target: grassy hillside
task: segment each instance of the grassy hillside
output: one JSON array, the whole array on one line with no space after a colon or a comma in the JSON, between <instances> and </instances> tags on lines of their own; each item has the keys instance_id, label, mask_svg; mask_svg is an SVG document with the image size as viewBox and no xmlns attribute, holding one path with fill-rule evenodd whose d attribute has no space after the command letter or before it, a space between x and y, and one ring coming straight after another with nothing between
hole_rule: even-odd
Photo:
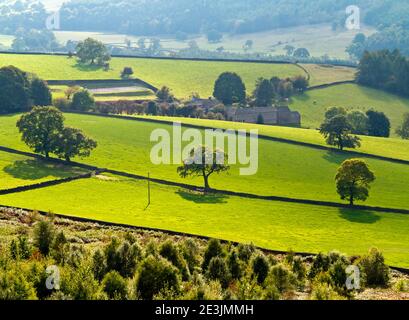
<instances>
[{"instance_id":1,"label":"grassy hillside","mask_svg":"<svg viewBox=\"0 0 409 320\"><path fill-rule=\"evenodd\" d=\"M313 144L326 146L325 140L317 130L311 129L296 128L277 126L273 126L253 124L233 122L202 119L184 118L176 117L144 116L140 118L144 118L179 122L207 127L230 129L244 129L248 130L253 129L257 129L260 135L262 135L290 140L304 142ZM362 142L361 148L354 150L359 152L366 153L398 159L409 160L409 141L396 138L382 138L365 136L361 136Z\"/></svg>"},{"instance_id":2,"label":"grassy hillside","mask_svg":"<svg viewBox=\"0 0 409 320\"><path fill-rule=\"evenodd\" d=\"M81 170L48 163L22 156L10 154L5 152L0 152L0 190L13 188L47 181L57 179L67 178L84 172Z\"/></svg>"},{"instance_id":3,"label":"grassy hillside","mask_svg":"<svg viewBox=\"0 0 409 320\"><path fill-rule=\"evenodd\" d=\"M317 128L323 120L325 111L328 107L335 106L344 107L347 109L356 109L364 111L373 108L379 111L383 111L390 118L392 125L392 134L395 134L395 130L402 122L402 117L405 112L409 112L409 99L404 98L378 90L373 89L352 84L345 84L322 89L309 91L302 95L293 97L291 105L291 108L298 111L302 114L302 124L304 127Z\"/></svg>"},{"instance_id":4,"label":"grassy hillside","mask_svg":"<svg viewBox=\"0 0 409 320\"><path fill-rule=\"evenodd\" d=\"M225 71L237 72L242 77L250 94L254 88L256 79L260 77L272 78L272 76L289 77L305 73L298 67L288 64L269 64L225 62L184 61L147 59L115 58L111 60L111 68L108 72L98 67L78 65L76 59L59 56L45 56L0 54L0 66L9 65L14 65L26 71L32 72L47 80L95 79L119 79L121 72L125 66L133 67L136 77L148 82L157 87L166 86L170 87L175 95L180 98L189 97L193 92L197 92L203 97L208 97L212 95L214 83L218 76Z\"/></svg>"},{"instance_id":5,"label":"grassy hillside","mask_svg":"<svg viewBox=\"0 0 409 320\"><path fill-rule=\"evenodd\" d=\"M239 165L232 166L230 174L221 174L210 179L211 186L215 188L266 195L272 195L308 199L340 201L335 189L334 177L339 166L348 156L333 152L324 151L283 143L259 140L259 168L257 174L253 176L239 176ZM153 165L150 158L150 151L154 144L150 142L150 135L153 130L161 128L171 131L171 126L152 123L130 121L89 116L66 114L67 125L81 128L85 133L98 141L98 147L89 158L81 161L101 167L114 169L144 175L150 172L152 177L198 185L202 185L202 180L198 178L190 179L181 179L177 174L175 165ZM408 166L378 160L366 159L376 174L377 180L373 187L368 204L400 208L409 208L409 199L406 195L409 191L409 173ZM12 117L0 117L0 126L4 139L0 144L19 149L28 150L19 139L15 126L18 116Z\"/></svg>"},{"instance_id":6,"label":"grassy hillside","mask_svg":"<svg viewBox=\"0 0 409 320\"><path fill-rule=\"evenodd\" d=\"M310 64L301 64L302 67L307 70L310 75L310 86L313 86L342 81L350 81L355 79L355 75L357 70L356 68L339 66L324 65Z\"/></svg>"},{"instance_id":7,"label":"grassy hillside","mask_svg":"<svg viewBox=\"0 0 409 320\"><path fill-rule=\"evenodd\" d=\"M409 216L397 214L386 214L320 207L228 197L203 196L187 193L180 189L152 184L152 205L146 210L146 183L112 177L105 177L80 181L49 188L12 195L0 196L0 204L25 207L100 220L190 233L255 244L266 248L312 252L326 251L336 249L349 254L361 254L367 252L368 247L376 246L384 252L387 263L403 267L409 267Z\"/></svg>"}]
</instances>

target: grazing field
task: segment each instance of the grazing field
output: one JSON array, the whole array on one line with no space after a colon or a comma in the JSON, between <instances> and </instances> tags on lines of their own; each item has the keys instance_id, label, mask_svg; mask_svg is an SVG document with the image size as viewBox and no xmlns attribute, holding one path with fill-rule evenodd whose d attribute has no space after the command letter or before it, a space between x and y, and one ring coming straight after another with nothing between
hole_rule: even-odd
<instances>
[{"instance_id":1,"label":"grazing field","mask_svg":"<svg viewBox=\"0 0 409 320\"><path fill-rule=\"evenodd\" d=\"M246 84L249 94L253 91L256 80L260 77L270 78L274 76L283 77L290 77L306 73L298 67L290 64L274 64L252 63L192 61L151 59L125 58L113 58L110 64L111 68L108 72L97 66L79 65L75 59L62 56L48 56L0 54L0 66L13 65L26 71L35 73L42 78L49 80L76 80L99 79L119 79L121 71L127 66L132 67L135 73L135 77L142 79L156 87L167 86L172 89L173 93L180 98L186 98L195 92L204 97L212 96L214 83L220 74L227 71L236 72L241 76Z\"/></svg>"},{"instance_id":2,"label":"grazing field","mask_svg":"<svg viewBox=\"0 0 409 320\"><path fill-rule=\"evenodd\" d=\"M372 108L378 111L382 111L390 118L392 126L392 135L395 135L395 130L402 122L403 114L409 112L409 99L403 98L396 95L390 94L383 91L352 84L346 84L344 85L339 85L323 89L308 91L305 94L293 97L290 106L293 109L299 111L302 115L302 124L304 127L317 128L322 123L326 109L332 106L344 107L349 110L354 109L365 111Z\"/></svg>"},{"instance_id":3,"label":"grazing field","mask_svg":"<svg viewBox=\"0 0 409 320\"><path fill-rule=\"evenodd\" d=\"M302 67L307 70L310 75L310 86L314 86L319 85L331 83L345 81L350 81L355 80L355 75L357 70L356 68L339 66L326 65L308 64L301 64Z\"/></svg>"},{"instance_id":4,"label":"grazing field","mask_svg":"<svg viewBox=\"0 0 409 320\"><path fill-rule=\"evenodd\" d=\"M377 247L385 254L387 264L409 268L409 215L366 212L259 200L252 200L234 197L206 196L192 194L176 188L152 184L152 202L147 210L146 182L124 179L112 176L77 181L53 187L11 195L0 196L0 204L30 208L92 219L189 233L248 243L253 242L255 245L271 249L301 251L314 253L336 249L349 254L365 254L369 247Z\"/></svg>"},{"instance_id":5,"label":"grazing field","mask_svg":"<svg viewBox=\"0 0 409 320\"><path fill-rule=\"evenodd\" d=\"M339 197L336 193L334 179L337 169L343 161L351 156L335 152L323 151L307 147L302 147L291 144L259 140L259 165L257 174L252 176L239 176L239 168L248 166L233 165L229 174L224 174L210 177L210 183L213 188L267 195L272 195L305 199L326 200L340 202ZM105 168L113 169L143 175L150 173L152 177L202 186L202 180L198 178L181 179L176 172L177 165L153 165L150 158L150 151L154 144L150 140L150 135L153 130L160 128L167 129L171 135L172 127L168 125L80 115L65 114L67 125L80 128L98 142L98 147L89 158L79 161ZM378 178L372 187L370 200L366 204L388 207L401 208L409 208L409 199L406 195L409 191L409 170L407 165L391 163L386 161L366 159ZM0 130L4 130L4 140L0 144L19 149L28 150L19 139L14 124L18 116L12 117L0 117Z\"/></svg>"},{"instance_id":6,"label":"grazing field","mask_svg":"<svg viewBox=\"0 0 409 320\"><path fill-rule=\"evenodd\" d=\"M310 25L293 27L253 33L241 34L225 34L220 42L214 43L209 43L205 35L197 35L189 37L187 40L181 41L169 36L159 36L163 48L167 50L176 51L181 49L188 48L189 41L196 41L200 49L215 51L218 47L223 47L225 51L236 53L245 53L243 46L247 40L252 40L253 44L252 48L246 52L253 53L268 53L274 55L283 55L286 53L284 49L285 45L291 45L297 48L304 47L308 49L312 56L318 57L328 55L333 58L348 59L348 55L345 51L346 47L350 45L356 34L361 32L367 35L372 34L376 30L370 27L362 25L360 30L341 30L333 31L330 24L321 24L319 25ZM107 33L87 32L55 31L56 38L60 43L65 44L69 40L80 41L90 37L97 39L109 45L126 46L125 39L129 39L134 47L140 37L128 35Z\"/></svg>"},{"instance_id":7,"label":"grazing field","mask_svg":"<svg viewBox=\"0 0 409 320\"><path fill-rule=\"evenodd\" d=\"M82 170L64 166L51 164L46 162L0 151L0 190L9 189L43 182L58 179L66 178L84 173Z\"/></svg>"},{"instance_id":8,"label":"grazing field","mask_svg":"<svg viewBox=\"0 0 409 320\"><path fill-rule=\"evenodd\" d=\"M148 116L138 117L141 118L154 119L164 121L174 121L189 124L207 127L227 129L244 129L248 130L253 129L257 129L260 135L296 141L318 145L326 146L325 140L317 130L309 129L287 127L263 125L213 120L188 118L174 117ZM361 148L353 150L354 151L409 161L409 141L396 138L381 138L377 137L361 136L362 142Z\"/></svg>"}]
</instances>

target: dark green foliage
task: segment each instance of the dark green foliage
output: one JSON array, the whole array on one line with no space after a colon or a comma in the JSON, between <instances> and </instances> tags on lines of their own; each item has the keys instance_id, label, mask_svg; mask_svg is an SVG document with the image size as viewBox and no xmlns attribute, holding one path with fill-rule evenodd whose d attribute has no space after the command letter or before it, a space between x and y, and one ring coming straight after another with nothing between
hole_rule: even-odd
<instances>
[{"instance_id":1,"label":"dark green foliage","mask_svg":"<svg viewBox=\"0 0 409 320\"><path fill-rule=\"evenodd\" d=\"M186 262L183 258L177 247L169 240L165 242L164 242L161 247L159 251L159 254L166 259L172 263L175 267L179 269L182 275L182 279L183 281L187 281L190 275L187 266Z\"/></svg>"},{"instance_id":2,"label":"dark green foliage","mask_svg":"<svg viewBox=\"0 0 409 320\"><path fill-rule=\"evenodd\" d=\"M396 130L396 133L403 139L409 139L409 113L405 113L403 117L403 122L401 126Z\"/></svg>"},{"instance_id":3,"label":"dark green foliage","mask_svg":"<svg viewBox=\"0 0 409 320\"><path fill-rule=\"evenodd\" d=\"M255 251L255 248L253 244L248 245L246 244L239 244L238 249L238 256L242 261L247 262L251 259L252 256Z\"/></svg>"},{"instance_id":4,"label":"dark green foliage","mask_svg":"<svg viewBox=\"0 0 409 320\"><path fill-rule=\"evenodd\" d=\"M117 272L116 271L112 271L105 275L105 276L102 281L103 290L107 294L108 298L112 299L123 300L127 298L128 291L127 287L127 283L125 279Z\"/></svg>"},{"instance_id":5,"label":"dark green foliage","mask_svg":"<svg viewBox=\"0 0 409 320\"><path fill-rule=\"evenodd\" d=\"M46 256L49 254L54 238L55 235L53 223L47 220L39 220L41 221L37 222L34 228L34 244L43 255Z\"/></svg>"},{"instance_id":6,"label":"dark green foliage","mask_svg":"<svg viewBox=\"0 0 409 320\"><path fill-rule=\"evenodd\" d=\"M68 242L63 232L64 231L62 231L56 234L54 241L52 245L52 256L56 261L58 263L63 265L65 261L67 250Z\"/></svg>"},{"instance_id":7,"label":"dark green foliage","mask_svg":"<svg viewBox=\"0 0 409 320\"><path fill-rule=\"evenodd\" d=\"M51 91L46 82L38 78L34 78L31 83L31 97L33 101L33 105L38 106L47 106L51 105L52 99Z\"/></svg>"},{"instance_id":8,"label":"dark green foliage","mask_svg":"<svg viewBox=\"0 0 409 320\"><path fill-rule=\"evenodd\" d=\"M141 298L145 300L149 300L162 291L167 289L176 292L180 291L180 283L177 270L169 262L162 258L157 258L150 256L141 263L139 268L138 277L136 283L136 291Z\"/></svg>"},{"instance_id":9,"label":"dark green foliage","mask_svg":"<svg viewBox=\"0 0 409 320\"><path fill-rule=\"evenodd\" d=\"M54 107L35 107L32 111L21 116L17 123L18 128L20 133L22 133L22 139L34 152L42 154L47 157L53 152L55 138L63 129L64 118L61 112Z\"/></svg>"},{"instance_id":10,"label":"dark green foliage","mask_svg":"<svg viewBox=\"0 0 409 320\"><path fill-rule=\"evenodd\" d=\"M267 107L272 105L275 94L274 88L271 82L271 81L267 80L267 79L259 78L256 83L256 87L253 93L254 100L254 104L258 107Z\"/></svg>"},{"instance_id":11,"label":"dark green foliage","mask_svg":"<svg viewBox=\"0 0 409 320\"><path fill-rule=\"evenodd\" d=\"M243 273L243 269L237 253L236 250L232 250L228 256L227 258L227 262L230 274L233 279L240 279Z\"/></svg>"},{"instance_id":12,"label":"dark green foliage","mask_svg":"<svg viewBox=\"0 0 409 320\"><path fill-rule=\"evenodd\" d=\"M390 279L390 274L388 266L385 263L384 258L381 252L374 248L369 251L367 255L360 259L359 264L358 264L362 273L365 275L365 281L366 285L371 286L388 286Z\"/></svg>"},{"instance_id":13,"label":"dark green foliage","mask_svg":"<svg viewBox=\"0 0 409 320\"><path fill-rule=\"evenodd\" d=\"M293 53L293 56L297 58L308 58L310 57L310 53L309 52L306 48L300 48L296 49Z\"/></svg>"},{"instance_id":14,"label":"dark green foliage","mask_svg":"<svg viewBox=\"0 0 409 320\"><path fill-rule=\"evenodd\" d=\"M148 102L147 111L146 111L148 115L158 115L159 109L157 103L153 101L150 101Z\"/></svg>"},{"instance_id":15,"label":"dark green foliage","mask_svg":"<svg viewBox=\"0 0 409 320\"><path fill-rule=\"evenodd\" d=\"M165 86L164 85L161 89L156 92L156 96L158 100L162 102L166 102L170 103L174 102L175 98L172 94L169 88Z\"/></svg>"},{"instance_id":16,"label":"dark green foliage","mask_svg":"<svg viewBox=\"0 0 409 320\"><path fill-rule=\"evenodd\" d=\"M252 263L252 267L253 273L255 276L259 284L263 284L268 275L269 269L269 265L268 261L265 257L264 255L259 255L254 258L254 259Z\"/></svg>"},{"instance_id":17,"label":"dark green foliage","mask_svg":"<svg viewBox=\"0 0 409 320\"><path fill-rule=\"evenodd\" d=\"M20 259L25 260L29 259L32 253L32 250L27 237L23 235L20 235L17 239L13 239L10 244L10 252L11 256L14 260L18 260Z\"/></svg>"},{"instance_id":18,"label":"dark green foliage","mask_svg":"<svg viewBox=\"0 0 409 320\"><path fill-rule=\"evenodd\" d=\"M390 121L386 115L382 112L378 112L373 110L368 110L366 114L368 118L368 133L370 136L383 137L389 137L390 135L390 130L391 126Z\"/></svg>"},{"instance_id":19,"label":"dark green foliage","mask_svg":"<svg viewBox=\"0 0 409 320\"><path fill-rule=\"evenodd\" d=\"M295 256L292 261L291 265L292 269L292 271L296 276L299 281L303 281L305 279L306 275L307 272L305 263L304 263L302 258L298 256Z\"/></svg>"},{"instance_id":20,"label":"dark green foliage","mask_svg":"<svg viewBox=\"0 0 409 320\"><path fill-rule=\"evenodd\" d=\"M199 268L200 260L199 262L200 254L200 250L196 242L191 239L186 239L183 244L182 247L182 253L185 260L187 262L190 273L193 274L193 273L198 266Z\"/></svg>"},{"instance_id":21,"label":"dark green foliage","mask_svg":"<svg viewBox=\"0 0 409 320\"><path fill-rule=\"evenodd\" d=\"M336 116L342 115L345 116L347 115L347 111L342 107L331 107L327 109L325 113L325 118L326 120L330 120L332 118Z\"/></svg>"},{"instance_id":22,"label":"dark green foliage","mask_svg":"<svg viewBox=\"0 0 409 320\"><path fill-rule=\"evenodd\" d=\"M36 295L35 290L32 284L25 277L19 270L10 270L6 271L0 270L0 300L26 300L37 299Z\"/></svg>"},{"instance_id":23,"label":"dark green foliage","mask_svg":"<svg viewBox=\"0 0 409 320\"><path fill-rule=\"evenodd\" d=\"M91 38L88 38L83 41L79 42L76 48L77 56L81 63L89 63L92 65L96 64L102 66L108 62L111 58L105 45L101 42Z\"/></svg>"},{"instance_id":24,"label":"dark green foliage","mask_svg":"<svg viewBox=\"0 0 409 320\"><path fill-rule=\"evenodd\" d=\"M71 107L73 110L82 111L87 111L91 109L95 104L95 100L91 93L87 90L81 90L75 93L74 94L72 100Z\"/></svg>"},{"instance_id":25,"label":"dark green foliage","mask_svg":"<svg viewBox=\"0 0 409 320\"><path fill-rule=\"evenodd\" d=\"M114 270L119 272L123 277L128 278L133 276L137 267L138 260L142 257L141 249L137 243L134 243L132 246L129 242L125 241L121 244L118 240L114 238L108 246L106 247L104 252L107 270L108 271Z\"/></svg>"},{"instance_id":26,"label":"dark green foliage","mask_svg":"<svg viewBox=\"0 0 409 320\"><path fill-rule=\"evenodd\" d=\"M0 68L0 114L20 112L29 110L32 104L30 98L30 83L27 74L21 70L13 66L9 66Z\"/></svg>"},{"instance_id":27,"label":"dark green foliage","mask_svg":"<svg viewBox=\"0 0 409 320\"><path fill-rule=\"evenodd\" d=\"M71 158L78 156L82 158L90 156L92 150L97 147L97 142L90 138L85 135L81 130L74 128L68 127L64 127L60 133L56 135L53 141L53 151L58 157L67 161L71 161Z\"/></svg>"},{"instance_id":28,"label":"dark green foliage","mask_svg":"<svg viewBox=\"0 0 409 320\"><path fill-rule=\"evenodd\" d=\"M231 276L228 267L224 258L218 256L211 258L206 274L209 280L218 280L221 284L223 288L227 288L228 285L231 278Z\"/></svg>"},{"instance_id":29,"label":"dark green foliage","mask_svg":"<svg viewBox=\"0 0 409 320\"><path fill-rule=\"evenodd\" d=\"M202 265L203 272L204 271L206 271L209 265L211 259L215 257L223 257L225 256L225 252L219 240L215 239L211 239L208 243L207 247L204 254L204 259Z\"/></svg>"},{"instance_id":30,"label":"dark green foliage","mask_svg":"<svg viewBox=\"0 0 409 320\"><path fill-rule=\"evenodd\" d=\"M311 267L307 276L311 279L315 278L319 273L328 271L328 270L330 266L330 259L327 255L323 253L319 253L314 259Z\"/></svg>"},{"instance_id":31,"label":"dark green foliage","mask_svg":"<svg viewBox=\"0 0 409 320\"><path fill-rule=\"evenodd\" d=\"M342 115L338 115L326 120L321 124L320 129L320 133L325 137L327 145L337 146L341 151L345 148L353 148L360 147L360 137L353 135L351 135L352 131L352 126L348 121L346 116Z\"/></svg>"},{"instance_id":32,"label":"dark green foliage","mask_svg":"<svg viewBox=\"0 0 409 320\"><path fill-rule=\"evenodd\" d=\"M124 67L124 68L121 73L121 78L126 79L130 78L134 73L133 69L131 68L133 67Z\"/></svg>"},{"instance_id":33,"label":"dark green foliage","mask_svg":"<svg viewBox=\"0 0 409 320\"><path fill-rule=\"evenodd\" d=\"M246 89L244 84L240 76L235 73L225 72L219 76L215 83L214 89L213 96L224 104L226 105L230 105L234 103L241 103L245 102L246 94Z\"/></svg>"},{"instance_id":34,"label":"dark green foliage","mask_svg":"<svg viewBox=\"0 0 409 320\"><path fill-rule=\"evenodd\" d=\"M297 283L297 281L296 277L288 268L281 264L277 264L271 268L271 271L268 279L267 280L268 282L273 284L277 289L280 293L282 293L293 290L295 287Z\"/></svg>"},{"instance_id":35,"label":"dark green foliage","mask_svg":"<svg viewBox=\"0 0 409 320\"><path fill-rule=\"evenodd\" d=\"M92 268L94 276L98 281L102 281L102 280L106 273L107 268L105 258L103 253L99 250L98 250L93 254L92 261Z\"/></svg>"}]
</instances>

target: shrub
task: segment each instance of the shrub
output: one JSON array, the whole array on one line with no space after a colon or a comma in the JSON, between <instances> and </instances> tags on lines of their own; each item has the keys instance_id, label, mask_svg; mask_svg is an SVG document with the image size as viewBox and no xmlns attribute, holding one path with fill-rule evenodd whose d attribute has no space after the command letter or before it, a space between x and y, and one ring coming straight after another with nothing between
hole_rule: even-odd
<instances>
[{"instance_id":1,"label":"shrub","mask_svg":"<svg viewBox=\"0 0 409 320\"><path fill-rule=\"evenodd\" d=\"M297 256L296 255L293 259L292 264L292 270L296 276L299 281L303 281L305 279L306 275L306 267L301 257Z\"/></svg>"},{"instance_id":2,"label":"shrub","mask_svg":"<svg viewBox=\"0 0 409 320\"><path fill-rule=\"evenodd\" d=\"M99 250L98 250L93 254L92 261L92 268L94 276L97 280L101 281L106 273L106 268L107 270L106 262L103 253Z\"/></svg>"},{"instance_id":3,"label":"shrub","mask_svg":"<svg viewBox=\"0 0 409 320\"><path fill-rule=\"evenodd\" d=\"M125 78L126 79L133 75L134 73L133 69L131 68L133 67L124 67L124 68L121 72L121 78Z\"/></svg>"},{"instance_id":4,"label":"shrub","mask_svg":"<svg viewBox=\"0 0 409 320\"><path fill-rule=\"evenodd\" d=\"M119 241L115 238L111 240L111 242L105 249L105 258L107 271L117 270L123 277L127 278L133 276L136 270L137 266L137 262L142 256L142 250L139 245L135 242L132 246L128 241L124 241L121 245Z\"/></svg>"},{"instance_id":5,"label":"shrub","mask_svg":"<svg viewBox=\"0 0 409 320\"><path fill-rule=\"evenodd\" d=\"M66 255L67 254L66 249L68 243L65 236L63 232L61 230L56 236L52 246L52 255L56 262L60 264L64 264Z\"/></svg>"},{"instance_id":6,"label":"shrub","mask_svg":"<svg viewBox=\"0 0 409 320\"><path fill-rule=\"evenodd\" d=\"M136 291L141 298L147 300L151 300L155 294L159 293L165 289L169 289L178 292L180 289L178 274L177 270L167 261L162 258L157 258L150 256L141 263L136 283Z\"/></svg>"},{"instance_id":7,"label":"shrub","mask_svg":"<svg viewBox=\"0 0 409 320\"><path fill-rule=\"evenodd\" d=\"M367 255L362 258L359 262L359 266L361 270L365 276L365 281L366 285L371 286L388 286L390 279L389 267L385 264L383 255L378 249L372 248Z\"/></svg>"},{"instance_id":8,"label":"shrub","mask_svg":"<svg viewBox=\"0 0 409 320\"><path fill-rule=\"evenodd\" d=\"M162 245L159 252L161 256L168 260L169 261L177 268L181 271L183 281L187 281L189 279L190 275L187 266L186 262L181 255L177 247L170 241L165 241Z\"/></svg>"},{"instance_id":9,"label":"shrub","mask_svg":"<svg viewBox=\"0 0 409 320\"><path fill-rule=\"evenodd\" d=\"M32 300L37 299L33 285L25 278L21 271L17 269L0 272L0 300Z\"/></svg>"},{"instance_id":10,"label":"shrub","mask_svg":"<svg viewBox=\"0 0 409 320\"><path fill-rule=\"evenodd\" d=\"M187 263L191 274L192 273L193 273L195 269L199 266L199 248L195 241L191 239L186 239L183 244L182 247L182 252L183 256Z\"/></svg>"},{"instance_id":11,"label":"shrub","mask_svg":"<svg viewBox=\"0 0 409 320\"><path fill-rule=\"evenodd\" d=\"M233 279L240 279L242 275L243 272L241 264L239 258L238 260L238 255L236 251L237 250L232 250L229 255L227 261L229 270L231 275Z\"/></svg>"},{"instance_id":12,"label":"shrub","mask_svg":"<svg viewBox=\"0 0 409 320\"><path fill-rule=\"evenodd\" d=\"M283 293L294 289L297 282L295 275L283 265L281 264L277 264L277 265L272 267L271 271L267 280L268 283L273 285L277 288L280 293Z\"/></svg>"},{"instance_id":13,"label":"shrub","mask_svg":"<svg viewBox=\"0 0 409 320\"><path fill-rule=\"evenodd\" d=\"M39 249L40 253L46 256L49 254L51 246L53 242L54 236L54 229L53 225L50 221L44 220L40 220L42 221L37 222L34 229L34 242L35 246Z\"/></svg>"},{"instance_id":14,"label":"shrub","mask_svg":"<svg viewBox=\"0 0 409 320\"><path fill-rule=\"evenodd\" d=\"M322 253L319 253L314 259L308 275L309 278L312 279L321 272L325 272L328 271L330 264L330 260L328 256Z\"/></svg>"},{"instance_id":15,"label":"shrub","mask_svg":"<svg viewBox=\"0 0 409 320\"><path fill-rule=\"evenodd\" d=\"M215 257L222 257L226 254L225 253L221 244L219 240L215 239L211 239L209 242L204 254L204 259L202 265L203 272L204 271L206 271L211 259Z\"/></svg>"},{"instance_id":16,"label":"shrub","mask_svg":"<svg viewBox=\"0 0 409 320\"><path fill-rule=\"evenodd\" d=\"M105 292L110 299L122 300L126 299L127 295L127 283L125 279L117 272L116 271L112 271L105 275L103 279L102 284L104 292Z\"/></svg>"},{"instance_id":17,"label":"shrub","mask_svg":"<svg viewBox=\"0 0 409 320\"><path fill-rule=\"evenodd\" d=\"M223 288L227 288L228 285L231 277L226 263L224 259L220 257L213 257L210 262L207 271L206 276L211 280L219 280Z\"/></svg>"},{"instance_id":18,"label":"shrub","mask_svg":"<svg viewBox=\"0 0 409 320\"><path fill-rule=\"evenodd\" d=\"M342 297L338 295L336 291L333 289L331 285L324 283L318 283L318 284L314 286L312 291L311 294L311 299L314 300L339 300L343 299Z\"/></svg>"},{"instance_id":19,"label":"shrub","mask_svg":"<svg viewBox=\"0 0 409 320\"><path fill-rule=\"evenodd\" d=\"M255 250L254 246L251 243L250 245L244 244L239 244L238 249L238 256L242 261L246 262L250 260Z\"/></svg>"},{"instance_id":20,"label":"shrub","mask_svg":"<svg viewBox=\"0 0 409 320\"><path fill-rule=\"evenodd\" d=\"M253 274L256 276L258 284L263 284L268 275L269 269L269 265L268 261L265 257L264 255L259 255L253 260L252 265Z\"/></svg>"},{"instance_id":21,"label":"shrub","mask_svg":"<svg viewBox=\"0 0 409 320\"><path fill-rule=\"evenodd\" d=\"M87 111L91 109L95 104L95 101L91 93L87 90L83 89L75 93L73 96L71 107L74 110L83 111Z\"/></svg>"}]
</instances>

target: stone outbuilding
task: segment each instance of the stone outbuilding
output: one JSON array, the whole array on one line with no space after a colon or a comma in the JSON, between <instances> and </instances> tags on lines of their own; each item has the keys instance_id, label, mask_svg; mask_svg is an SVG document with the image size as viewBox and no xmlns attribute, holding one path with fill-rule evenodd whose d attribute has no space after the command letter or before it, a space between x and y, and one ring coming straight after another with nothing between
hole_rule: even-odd
<instances>
[{"instance_id":1,"label":"stone outbuilding","mask_svg":"<svg viewBox=\"0 0 409 320\"><path fill-rule=\"evenodd\" d=\"M258 123L261 118L264 124L272 125L293 126L301 126L301 116L299 112L295 111L291 111L288 106L280 106L278 107L253 107L249 108L237 107L231 107L227 109L227 116L229 120L237 122L254 123Z\"/></svg>"}]
</instances>

